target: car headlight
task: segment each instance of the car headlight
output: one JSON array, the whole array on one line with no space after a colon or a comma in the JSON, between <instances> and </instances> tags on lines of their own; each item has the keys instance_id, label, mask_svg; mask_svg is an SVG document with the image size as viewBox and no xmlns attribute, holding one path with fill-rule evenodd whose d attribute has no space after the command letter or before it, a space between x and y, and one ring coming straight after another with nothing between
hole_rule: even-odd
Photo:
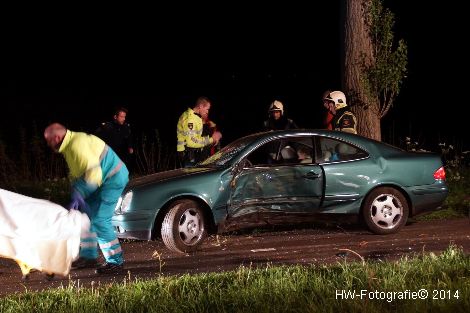
<instances>
[{"instance_id":1,"label":"car headlight","mask_svg":"<svg viewBox=\"0 0 470 313\"><path fill-rule=\"evenodd\" d=\"M119 198L115 211L118 213L123 213L127 212L130 208L130 205L132 201L133 193L132 191L128 191L124 196Z\"/></svg>"}]
</instances>

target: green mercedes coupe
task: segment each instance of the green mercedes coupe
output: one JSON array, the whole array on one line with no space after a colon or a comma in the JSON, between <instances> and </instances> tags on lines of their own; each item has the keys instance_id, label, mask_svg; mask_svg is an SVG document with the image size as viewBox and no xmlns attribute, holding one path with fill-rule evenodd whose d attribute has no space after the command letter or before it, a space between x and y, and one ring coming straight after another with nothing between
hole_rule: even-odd
<instances>
[{"instance_id":1,"label":"green mercedes coupe","mask_svg":"<svg viewBox=\"0 0 470 313\"><path fill-rule=\"evenodd\" d=\"M322 215L345 214L359 216L371 232L378 234L387 234L396 232L405 225L408 217L439 208L448 194L443 164L439 155L425 152L408 152L387 144L349 133L323 130L287 130L253 134L236 140L194 167L171 170L137 178L128 184L116 208L112 221L119 238L151 240L160 237L170 250L185 253L196 250L208 234L265 224L282 222L295 223L317 218Z\"/></svg>"}]
</instances>

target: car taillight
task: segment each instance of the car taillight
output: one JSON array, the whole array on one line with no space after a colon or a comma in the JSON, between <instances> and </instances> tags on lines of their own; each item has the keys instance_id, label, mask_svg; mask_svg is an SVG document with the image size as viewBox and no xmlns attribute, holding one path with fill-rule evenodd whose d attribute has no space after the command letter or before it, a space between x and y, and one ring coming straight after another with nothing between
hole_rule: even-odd
<instances>
[{"instance_id":1,"label":"car taillight","mask_svg":"<svg viewBox=\"0 0 470 313\"><path fill-rule=\"evenodd\" d=\"M434 176L434 179L439 180L444 180L446 179L446 175L445 172L444 167L441 167L437 170L436 170L433 176Z\"/></svg>"}]
</instances>

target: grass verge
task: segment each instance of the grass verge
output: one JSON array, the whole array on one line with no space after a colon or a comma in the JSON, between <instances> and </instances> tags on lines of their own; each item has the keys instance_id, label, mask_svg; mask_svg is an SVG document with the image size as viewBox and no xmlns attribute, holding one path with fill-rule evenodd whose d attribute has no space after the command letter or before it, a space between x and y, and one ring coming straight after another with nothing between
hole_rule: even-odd
<instances>
[{"instance_id":1,"label":"grass verge","mask_svg":"<svg viewBox=\"0 0 470 313\"><path fill-rule=\"evenodd\" d=\"M153 280L143 281L126 279L122 283L90 288L80 288L73 285L57 289L36 293L27 293L12 295L0 300L0 312L176 312L354 312L407 312L411 311L424 312L470 312L470 259L459 247L451 246L439 256L432 253L410 258L405 257L396 262L340 263L328 266L286 266L257 269L243 267L231 272L190 275L185 275L178 277L159 277Z\"/></svg>"}]
</instances>

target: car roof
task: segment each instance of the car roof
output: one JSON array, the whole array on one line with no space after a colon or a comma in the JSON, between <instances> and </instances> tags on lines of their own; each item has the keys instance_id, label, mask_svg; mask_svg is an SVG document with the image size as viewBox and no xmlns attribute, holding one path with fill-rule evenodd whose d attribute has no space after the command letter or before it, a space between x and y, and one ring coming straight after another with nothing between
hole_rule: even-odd
<instances>
[{"instance_id":1,"label":"car roof","mask_svg":"<svg viewBox=\"0 0 470 313\"><path fill-rule=\"evenodd\" d=\"M348 142L357 146L361 147L367 151L374 150L378 148L383 152L387 151L391 153L404 152L404 150L389 144L369 138L359 135L340 131L321 129L291 129L287 130L278 130L261 132L244 137L245 138L250 137L254 140L258 141L263 141L273 137L296 136L321 136Z\"/></svg>"}]
</instances>

